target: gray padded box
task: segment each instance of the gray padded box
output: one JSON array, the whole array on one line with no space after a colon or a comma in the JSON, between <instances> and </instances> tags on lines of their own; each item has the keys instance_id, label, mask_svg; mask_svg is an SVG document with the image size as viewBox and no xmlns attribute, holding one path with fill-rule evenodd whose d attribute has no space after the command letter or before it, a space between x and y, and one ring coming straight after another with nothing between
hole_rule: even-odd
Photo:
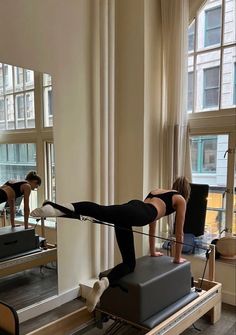
<instances>
[{"instance_id":1,"label":"gray padded box","mask_svg":"<svg viewBox=\"0 0 236 335\"><path fill-rule=\"evenodd\" d=\"M7 227L0 228L0 259L25 252L29 251L36 248L37 246L35 235L35 230L30 228L31 229L26 229L23 227L16 227L12 228L11 226L7 226Z\"/></svg>"},{"instance_id":2,"label":"gray padded box","mask_svg":"<svg viewBox=\"0 0 236 335\"><path fill-rule=\"evenodd\" d=\"M186 262L181 264L177 264L173 263L173 258L167 256L155 257L145 256L137 259L136 267L134 272L125 276L119 280L117 287L110 287L105 291L100 300L100 308L104 311L121 317L125 319L136 323L140 323L174 303L191 292L191 280L190 263ZM101 275L106 275L106 271Z\"/></svg>"}]
</instances>

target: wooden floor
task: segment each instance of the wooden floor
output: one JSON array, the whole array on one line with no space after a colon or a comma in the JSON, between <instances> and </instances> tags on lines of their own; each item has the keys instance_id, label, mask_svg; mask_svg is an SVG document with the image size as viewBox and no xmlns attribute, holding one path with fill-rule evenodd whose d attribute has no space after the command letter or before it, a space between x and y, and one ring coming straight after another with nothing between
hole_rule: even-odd
<instances>
[{"instance_id":1,"label":"wooden floor","mask_svg":"<svg viewBox=\"0 0 236 335\"><path fill-rule=\"evenodd\" d=\"M192 326L182 333L182 335L236 335L236 307L224 304L222 306L222 313L221 320L216 323L215 325L211 325L208 321L206 317L204 317L199 320ZM83 306L84 304L82 300L76 299L71 302L64 305L50 312L44 314L38 317L23 323L20 326L20 335L24 335L31 331L57 319L58 318L75 310ZM103 328L99 329L95 327L83 333L85 335L100 335L105 334L108 327L110 327L113 321L109 320L109 321L103 324ZM143 333L127 325L127 329L123 328L120 332L116 333L118 335L140 335Z\"/></svg>"},{"instance_id":2,"label":"wooden floor","mask_svg":"<svg viewBox=\"0 0 236 335\"><path fill-rule=\"evenodd\" d=\"M0 278L0 300L1 300L13 306L17 310L21 309L57 294L57 271L55 265L51 264L48 264L48 268L44 267L41 269L38 267L23 271L15 274Z\"/></svg>"},{"instance_id":3,"label":"wooden floor","mask_svg":"<svg viewBox=\"0 0 236 335\"><path fill-rule=\"evenodd\" d=\"M37 317L30 320L24 322L20 324L20 335L24 335L43 326L60 318L84 306L84 302L79 299L76 299L59 307L49 312L43 314ZM55 335L57 334L53 334L51 335Z\"/></svg>"},{"instance_id":4,"label":"wooden floor","mask_svg":"<svg viewBox=\"0 0 236 335\"><path fill-rule=\"evenodd\" d=\"M222 313L220 321L219 321L214 325L210 324L207 319L206 317L202 318L199 320L191 327L182 333L182 335L194 335L198 334L203 335L236 335L236 306L226 305L227 304L222 304ZM194 326L200 330L201 331L195 330Z\"/></svg>"},{"instance_id":5,"label":"wooden floor","mask_svg":"<svg viewBox=\"0 0 236 335\"><path fill-rule=\"evenodd\" d=\"M55 269L50 269L44 268L41 273L38 267L15 274L0 279L0 299L7 302L17 310L25 307L54 295L57 294L57 274ZM221 320L214 325L211 325L205 318L201 318L191 327L182 333L182 335L193 335L197 334L206 335L236 335L236 307L224 304L223 303ZM78 298L74 300L38 317L20 324L20 335L24 335L36 329L84 306L84 302ZM104 334L107 328L114 322L111 320L103 324L103 329L93 328L83 334L90 335L100 335ZM134 329L128 328L117 334L118 335L138 335L141 333Z\"/></svg>"}]
</instances>

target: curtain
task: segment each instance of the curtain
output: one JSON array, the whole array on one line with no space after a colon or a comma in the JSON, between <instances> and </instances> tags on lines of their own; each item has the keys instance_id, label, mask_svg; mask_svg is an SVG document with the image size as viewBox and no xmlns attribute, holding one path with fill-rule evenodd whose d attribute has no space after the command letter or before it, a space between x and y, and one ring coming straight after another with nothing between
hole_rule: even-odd
<instances>
[{"instance_id":1,"label":"curtain","mask_svg":"<svg viewBox=\"0 0 236 335\"><path fill-rule=\"evenodd\" d=\"M114 203L114 60L115 22L114 18L115 12L115 0L100 0L93 3L92 34L93 38L91 42L92 48L91 56L92 58L92 67L91 76L93 93L92 106L93 113L92 117L93 141L93 147L92 154L94 158L93 171L93 198L95 202L106 205ZM107 226L94 224L92 227L91 236L92 242L91 267L93 276L97 276L100 272L113 266L114 262L114 230Z\"/></svg>"},{"instance_id":2,"label":"curtain","mask_svg":"<svg viewBox=\"0 0 236 335\"><path fill-rule=\"evenodd\" d=\"M177 1L167 0L161 0L161 9L163 52L163 76L162 81L163 99L162 103L163 125L165 149L163 152L163 181L166 187L171 187L173 180L180 175L186 175L190 178L189 163L190 160L188 146L187 106L187 70L188 58L187 45L189 14L189 4L188 0L181 0Z\"/></svg>"},{"instance_id":3,"label":"curtain","mask_svg":"<svg viewBox=\"0 0 236 335\"><path fill-rule=\"evenodd\" d=\"M114 138L115 134L114 127L115 127L114 120L114 93L115 71L115 0L100 0L100 69L101 73L100 82L100 91L101 135L101 175L102 189L101 199L102 203L108 205L114 203L114 152L115 142ZM101 226L101 269L104 270L114 266L114 229L107 226Z\"/></svg>"}]
</instances>

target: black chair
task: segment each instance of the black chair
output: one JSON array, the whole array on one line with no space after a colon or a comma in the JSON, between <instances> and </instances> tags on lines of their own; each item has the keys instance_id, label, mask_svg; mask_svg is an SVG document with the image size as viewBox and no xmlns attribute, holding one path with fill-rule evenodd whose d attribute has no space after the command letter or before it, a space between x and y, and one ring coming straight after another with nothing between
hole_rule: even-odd
<instances>
[{"instance_id":1,"label":"black chair","mask_svg":"<svg viewBox=\"0 0 236 335\"><path fill-rule=\"evenodd\" d=\"M192 234L196 237L203 235L204 235L205 222L207 206L207 201L209 190L209 185L205 184L197 184L191 183L191 191L190 198L188 202L186 211L184 227L184 233L187 234Z\"/></svg>"},{"instance_id":2,"label":"black chair","mask_svg":"<svg viewBox=\"0 0 236 335\"><path fill-rule=\"evenodd\" d=\"M196 245L195 237L204 235L205 223L206 214L207 206L207 201L209 190L209 185L205 184L198 184L190 183L191 189L190 197L187 205L184 226L184 243L183 247L182 252L186 254L190 254L195 253L195 249ZM167 248L166 242L163 247ZM174 224L174 233L175 231L175 222Z\"/></svg>"}]
</instances>

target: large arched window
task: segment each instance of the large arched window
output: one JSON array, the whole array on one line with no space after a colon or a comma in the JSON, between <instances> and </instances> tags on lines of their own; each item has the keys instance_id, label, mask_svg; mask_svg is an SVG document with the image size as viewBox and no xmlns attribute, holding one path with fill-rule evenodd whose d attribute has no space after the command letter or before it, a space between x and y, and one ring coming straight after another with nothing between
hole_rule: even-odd
<instances>
[{"instance_id":1,"label":"large arched window","mask_svg":"<svg viewBox=\"0 0 236 335\"><path fill-rule=\"evenodd\" d=\"M205 183L210 185L210 190L205 230L210 239L224 230L236 233L236 199L235 195L236 179L236 155L235 151L236 143L236 101L235 97L236 77L236 9L234 0L208 0L200 10L189 27L189 34L188 81L188 112L190 128L191 159L192 163L192 179L194 183Z\"/></svg>"}]
</instances>

